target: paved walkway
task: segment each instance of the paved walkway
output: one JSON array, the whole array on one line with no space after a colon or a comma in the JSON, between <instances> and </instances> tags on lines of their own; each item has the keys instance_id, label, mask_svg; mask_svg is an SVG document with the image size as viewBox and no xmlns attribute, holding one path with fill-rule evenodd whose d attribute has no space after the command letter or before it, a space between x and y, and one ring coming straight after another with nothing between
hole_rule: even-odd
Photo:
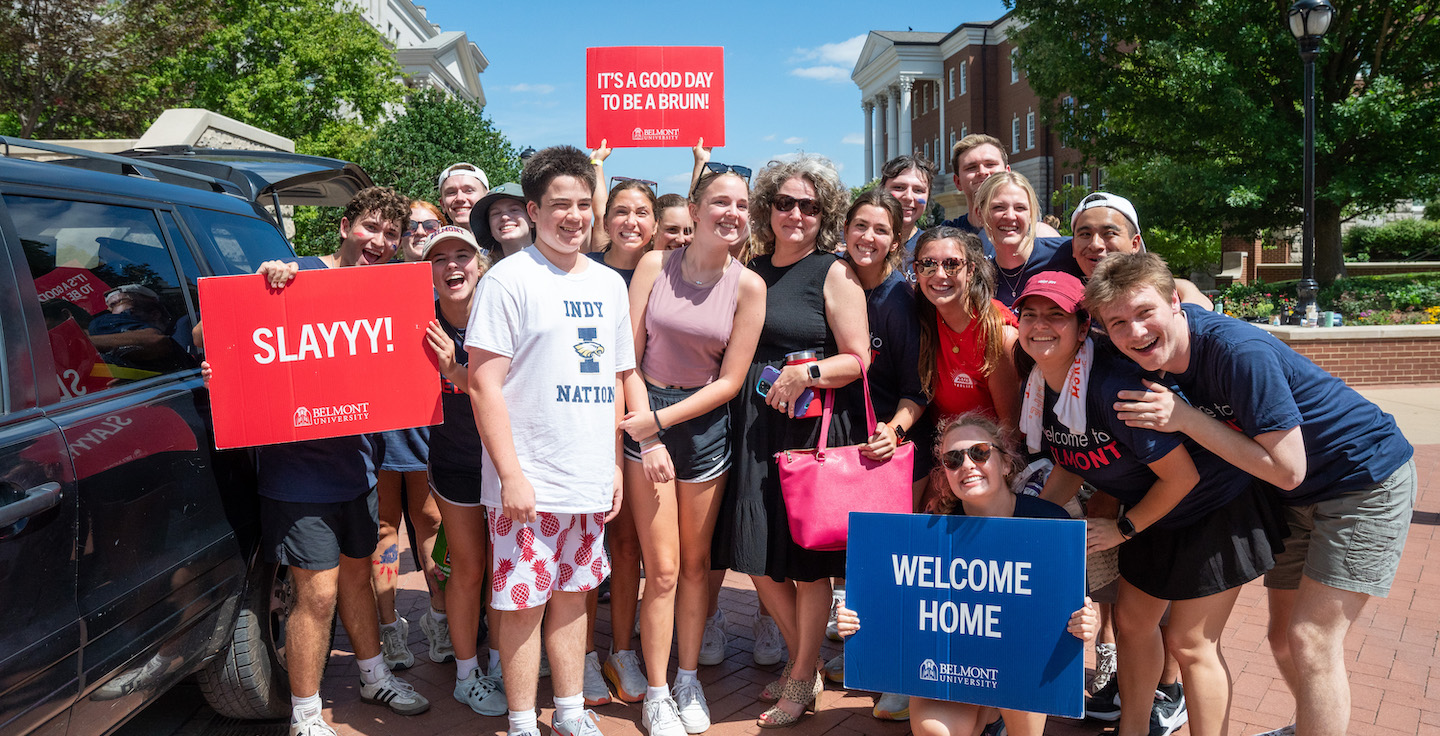
<instances>
[{"instance_id":1,"label":"paved walkway","mask_svg":"<svg viewBox=\"0 0 1440 736\"><path fill-rule=\"evenodd\" d=\"M1440 734L1440 659L1437 655L1437 627L1440 623L1440 427L1440 385L1382 387L1363 391L1397 418L1416 447L1421 491L1398 577L1389 599L1371 602L1345 643L1354 703L1349 734ZM506 719L479 717L452 699L454 664L434 665L424 655L424 636L413 622L410 641L418 664L403 675L434 703L430 712L407 719L358 701L358 670L342 633L338 637L322 692L327 716L342 736L396 734L435 736L505 734ZM1236 685L1230 728L1232 736L1255 734L1294 722L1294 703L1278 673L1266 643L1267 608L1263 587L1257 582L1245 587L1227 628L1223 648ZM730 645L726 661L700 671L713 716L712 736L759 733L754 720L763 709L756 697L765 683L778 677L780 666L757 668L751 660L750 621L755 611L755 596L746 577L730 573L721 600L729 620ZM867 734L900 736L910 732L906 724L881 722L870 717L873 695L847 692L832 685L821 698L819 712L788 732L805 736ZM616 703L596 709L606 736L642 735L639 706ZM417 623L427 604L418 572L402 574L399 606L411 621ZM1105 724L1052 718L1046 732L1055 736L1092 735ZM601 605L597 647L609 650L609 605ZM541 724L549 724L551 714L549 680L541 680ZM828 641L824 653L827 658L841 651Z\"/></svg>"}]
</instances>

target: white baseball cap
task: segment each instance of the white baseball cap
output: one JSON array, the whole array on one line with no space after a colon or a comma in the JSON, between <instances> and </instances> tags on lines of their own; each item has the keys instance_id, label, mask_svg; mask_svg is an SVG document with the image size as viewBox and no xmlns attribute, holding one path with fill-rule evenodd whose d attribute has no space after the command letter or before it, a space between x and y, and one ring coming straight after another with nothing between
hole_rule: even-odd
<instances>
[{"instance_id":1,"label":"white baseball cap","mask_svg":"<svg viewBox=\"0 0 1440 736\"><path fill-rule=\"evenodd\" d=\"M474 236L469 229L452 225L448 225L439 228L433 233L428 238L424 243L421 253L421 258L428 258L430 252L439 243L446 240L457 239L463 241L478 253L480 249Z\"/></svg>"},{"instance_id":2,"label":"white baseball cap","mask_svg":"<svg viewBox=\"0 0 1440 736\"><path fill-rule=\"evenodd\" d=\"M443 189L444 182L452 176L461 174L470 175L476 177L485 187L488 190L490 186L488 182L488 178L483 170L472 164L464 162L460 162L452 165L443 170L440 174L437 180L437 189Z\"/></svg>"},{"instance_id":3,"label":"white baseball cap","mask_svg":"<svg viewBox=\"0 0 1440 736\"><path fill-rule=\"evenodd\" d=\"M1129 200L1121 196L1104 192L1094 192L1083 198L1074 211L1071 218L1072 233L1080 213L1091 208L1104 207L1114 209L1124 215L1137 234L1141 233L1135 208Z\"/></svg>"}]
</instances>

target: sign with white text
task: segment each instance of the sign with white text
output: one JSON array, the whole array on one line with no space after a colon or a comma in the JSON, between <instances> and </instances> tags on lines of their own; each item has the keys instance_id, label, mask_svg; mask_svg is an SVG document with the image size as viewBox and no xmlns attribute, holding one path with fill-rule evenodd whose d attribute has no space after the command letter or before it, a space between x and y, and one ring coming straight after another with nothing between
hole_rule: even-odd
<instances>
[{"instance_id":1,"label":"sign with white text","mask_svg":"<svg viewBox=\"0 0 1440 736\"><path fill-rule=\"evenodd\" d=\"M707 147L725 145L723 47L596 47L587 49L586 78L587 146L594 149L604 140L610 148L635 147L691 147L702 137Z\"/></svg>"},{"instance_id":2,"label":"sign with white text","mask_svg":"<svg viewBox=\"0 0 1440 736\"><path fill-rule=\"evenodd\" d=\"M862 628L846 642L844 687L1080 718L1083 714L1084 676L1083 641L1067 632L1069 618L1085 604L1085 522L1078 520L851 513L847 559L847 606L858 613Z\"/></svg>"},{"instance_id":3,"label":"sign with white text","mask_svg":"<svg viewBox=\"0 0 1440 736\"><path fill-rule=\"evenodd\" d=\"M442 421L436 358L425 342L426 325L434 319L433 288L428 263L303 270L285 287L276 291L259 275L202 278L199 288L207 360L212 366L211 395L217 449L369 433L429 425Z\"/></svg>"}]
</instances>

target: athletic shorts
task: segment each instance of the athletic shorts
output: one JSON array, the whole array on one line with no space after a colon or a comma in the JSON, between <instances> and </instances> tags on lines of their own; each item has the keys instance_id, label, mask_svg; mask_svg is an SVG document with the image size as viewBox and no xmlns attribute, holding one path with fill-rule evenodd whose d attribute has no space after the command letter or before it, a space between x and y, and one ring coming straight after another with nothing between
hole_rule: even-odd
<instances>
[{"instance_id":1,"label":"athletic shorts","mask_svg":"<svg viewBox=\"0 0 1440 736\"><path fill-rule=\"evenodd\" d=\"M1237 496L1194 523L1178 528L1150 527L1119 546L1119 571L1124 580L1154 598L1173 601L1201 598L1234 588L1259 577L1271 569L1288 533L1283 510L1272 487L1260 481L1252 481L1251 485Z\"/></svg>"},{"instance_id":2,"label":"athletic shorts","mask_svg":"<svg viewBox=\"0 0 1440 736\"><path fill-rule=\"evenodd\" d=\"M731 464L730 425L728 402L703 415L666 428L659 435L673 461L676 479L681 482L700 483L712 480L728 470ZM647 384L650 408L656 410L672 406L697 392L700 388L674 388ZM632 462L642 462L639 445L626 435L624 439L625 458Z\"/></svg>"},{"instance_id":3,"label":"athletic shorts","mask_svg":"<svg viewBox=\"0 0 1440 736\"><path fill-rule=\"evenodd\" d=\"M481 507L481 474L479 470L468 471L437 468L432 465L429 469L428 481L431 491L438 497L455 506L472 507Z\"/></svg>"},{"instance_id":4,"label":"athletic shorts","mask_svg":"<svg viewBox=\"0 0 1440 736\"><path fill-rule=\"evenodd\" d=\"M408 429L387 431L381 434L383 452L379 469L385 471L408 472L425 471L428 462L429 426Z\"/></svg>"},{"instance_id":5,"label":"athletic shorts","mask_svg":"<svg viewBox=\"0 0 1440 736\"><path fill-rule=\"evenodd\" d=\"M1297 589L1302 575L1334 588L1386 598L1396 575L1410 524L1417 490L1415 463L1412 459L1379 484L1308 505L1285 507L1291 536L1265 581L1267 587L1285 590Z\"/></svg>"},{"instance_id":6,"label":"athletic shorts","mask_svg":"<svg viewBox=\"0 0 1440 736\"><path fill-rule=\"evenodd\" d=\"M610 574L610 564L604 549L604 512L576 514L538 512L536 521L527 523L515 522L505 517L500 509L489 507L487 513L493 551L491 556L492 584L491 607L501 611L523 610L542 606L550 599L552 591L569 592L587 592L596 588Z\"/></svg>"},{"instance_id":7,"label":"athletic shorts","mask_svg":"<svg viewBox=\"0 0 1440 736\"><path fill-rule=\"evenodd\" d=\"M328 570L338 566L341 556L360 559L370 559L378 544L378 493L373 489L346 502L290 502L261 497L261 530L265 556L268 561L309 570Z\"/></svg>"}]
</instances>

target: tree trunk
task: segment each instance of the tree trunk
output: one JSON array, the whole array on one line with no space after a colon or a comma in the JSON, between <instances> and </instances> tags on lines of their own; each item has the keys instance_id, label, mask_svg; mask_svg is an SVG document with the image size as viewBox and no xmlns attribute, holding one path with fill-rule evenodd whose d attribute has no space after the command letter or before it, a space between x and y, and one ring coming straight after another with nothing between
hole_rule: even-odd
<instances>
[{"instance_id":1,"label":"tree trunk","mask_svg":"<svg viewBox=\"0 0 1440 736\"><path fill-rule=\"evenodd\" d=\"M1316 279L1321 285L1325 286L1346 275L1341 238L1341 207L1332 202L1318 198L1315 203L1315 267Z\"/></svg>"}]
</instances>

